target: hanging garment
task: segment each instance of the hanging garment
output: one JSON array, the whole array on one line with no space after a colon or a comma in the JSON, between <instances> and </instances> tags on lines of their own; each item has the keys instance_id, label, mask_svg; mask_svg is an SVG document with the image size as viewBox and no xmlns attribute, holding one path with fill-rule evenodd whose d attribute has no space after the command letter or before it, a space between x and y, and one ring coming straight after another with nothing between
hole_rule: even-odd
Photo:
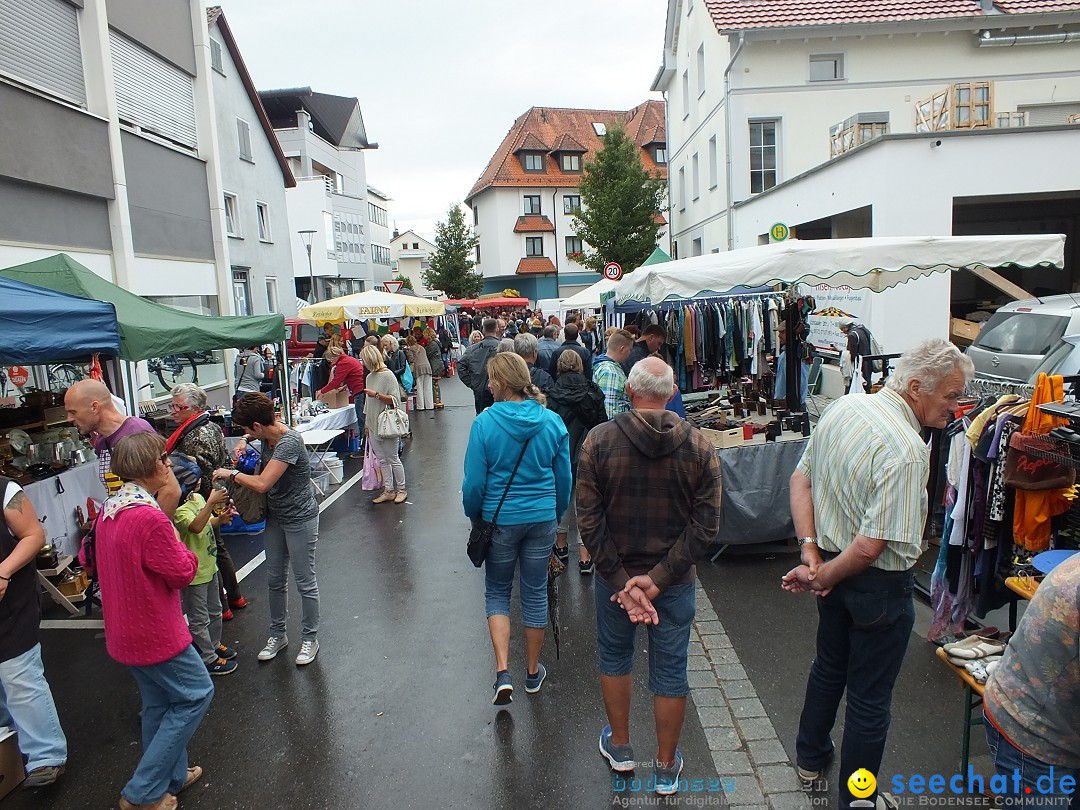
<instances>
[{"instance_id":1,"label":"hanging garment","mask_svg":"<svg viewBox=\"0 0 1080 810\"><path fill-rule=\"evenodd\" d=\"M1071 488L1058 490L1038 491L1016 490L1013 529L1015 543L1030 551L1042 551L1049 548L1050 538L1050 519L1067 511L1072 503L1064 496ZM1063 381L1061 376L1050 377L1040 372L1022 430L1026 432L1046 431L1055 426L1067 424L1068 420L1043 413L1037 406L1042 403L1063 401Z\"/></svg>"}]
</instances>

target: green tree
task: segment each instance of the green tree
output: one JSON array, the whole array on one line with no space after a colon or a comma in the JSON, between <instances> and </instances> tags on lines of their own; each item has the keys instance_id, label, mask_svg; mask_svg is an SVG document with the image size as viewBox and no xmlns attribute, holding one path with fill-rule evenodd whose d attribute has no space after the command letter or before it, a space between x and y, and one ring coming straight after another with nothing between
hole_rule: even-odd
<instances>
[{"instance_id":1,"label":"green tree","mask_svg":"<svg viewBox=\"0 0 1080 810\"><path fill-rule=\"evenodd\" d=\"M422 273L423 284L429 289L443 291L449 298L471 298L479 295L483 287L483 277L474 271L473 255L479 241L466 223L460 204L454 203L448 208L447 219L436 224L435 250L430 259L430 268Z\"/></svg>"},{"instance_id":2,"label":"green tree","mask_svg":"<svg viewBox=\"0 0 1080 810\"><path fill-rule=\"evenodd\" d=\"M599 273L607 262L616 261L628 271L641 265L656 247L663 225L656 222L656 214L665 209L666 181L659 173L651 174L642 165L639 147L627 137L622 126L612 126L607 129L601 148L593 161L586 163L579 186L582 208L574 212L573 229L585 244L581 264Z\"/></svg>"},{"instance_id":3,"label":"green tree","mask_svg":"<svg viewBox=\"0 0 1080 810\"><path fill-rule=\"evenodd\" d=\"M413 284L410 278L401 274L397 274L392 280L402 282L402 287L411 290L415 291Z\"/></svg>"}]
</instances>

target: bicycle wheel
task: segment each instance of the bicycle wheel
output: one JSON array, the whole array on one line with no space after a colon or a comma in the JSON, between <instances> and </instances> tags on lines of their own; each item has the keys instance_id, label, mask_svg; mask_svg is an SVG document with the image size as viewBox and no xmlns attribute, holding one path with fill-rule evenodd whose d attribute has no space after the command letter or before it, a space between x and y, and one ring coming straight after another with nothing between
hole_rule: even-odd
<instances>
[{"instance_id":1,"label":"bicycle wheel","mask_svg":"<svg viewBox=\"0 0 1080 810\"><path fill-rule=\"evenodd\" d=\"M197 368L191 355L172 355L158 360L150 366L165 390L171 391L173 387L182 383L189 383L198 384Z\"/></svg>"},{"instance_id":2,"label":"bicycle wheel","mask_svg":"<svg viewBox=\"0 0 1080 810\"><path fill-rule=\"evenodd\" d=\"M50 385L50 390L63 390L68 388L75 383L83 379L84 375L80 369L76 366L71 364L60 364L53 366L47 366L47 375Z\"/></svg>"}]
</instances>

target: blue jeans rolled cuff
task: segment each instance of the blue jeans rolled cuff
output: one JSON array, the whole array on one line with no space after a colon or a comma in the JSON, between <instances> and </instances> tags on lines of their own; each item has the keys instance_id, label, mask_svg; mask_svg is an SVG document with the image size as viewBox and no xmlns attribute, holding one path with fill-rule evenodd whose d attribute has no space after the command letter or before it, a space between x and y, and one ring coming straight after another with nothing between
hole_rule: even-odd
<instances>
[{"instance_id":1,"label":"blue jeans rolled cuff","mask_svg":"<svg viewBox=\"0 0 1080 810\"><path fill-rule=\"evenodd\" d=\"M522 621L525 627L542 628L547 627L547 578L548 562L554 542L557 522L553 519L537 523L497 526L485 562L485 604L487 618L496 615L510 615L510 606L515 572L520 564L520 596Z\"/></svg>"}]
</instances>

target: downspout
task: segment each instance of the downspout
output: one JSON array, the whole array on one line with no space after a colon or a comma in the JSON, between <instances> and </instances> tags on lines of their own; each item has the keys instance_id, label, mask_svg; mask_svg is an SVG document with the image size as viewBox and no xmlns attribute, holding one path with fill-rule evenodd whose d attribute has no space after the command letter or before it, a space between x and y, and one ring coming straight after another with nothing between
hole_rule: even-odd
<instances>
[{"instance_id":1,"label":"downspout","mask_svg":"<svg viewBox=\"0 0 1080 810\"><path fill-rule=\"evenodd\" d=\"M737 47L724 71L724 110L725 132L726 170L726 193L727 247L729 251L734 249L733 204L732 149L731 145L730 74L745 44L745 33L740 31Z\"/></svg>"},{"instance_id":2,"label":"downspout","mask_svg":"<svg viewBox=\"0 0 1080 810\"><path fill-rule=\"evenodd\" d=\"M555 257L556 279L556 298L560 298L559 292L560 288L559 254L558 240L556 199L559 191L558 187L554 188L552 200L553 204L552 222L554 230L553 232L555 239Z\"/></svg>"}]
</instances>

